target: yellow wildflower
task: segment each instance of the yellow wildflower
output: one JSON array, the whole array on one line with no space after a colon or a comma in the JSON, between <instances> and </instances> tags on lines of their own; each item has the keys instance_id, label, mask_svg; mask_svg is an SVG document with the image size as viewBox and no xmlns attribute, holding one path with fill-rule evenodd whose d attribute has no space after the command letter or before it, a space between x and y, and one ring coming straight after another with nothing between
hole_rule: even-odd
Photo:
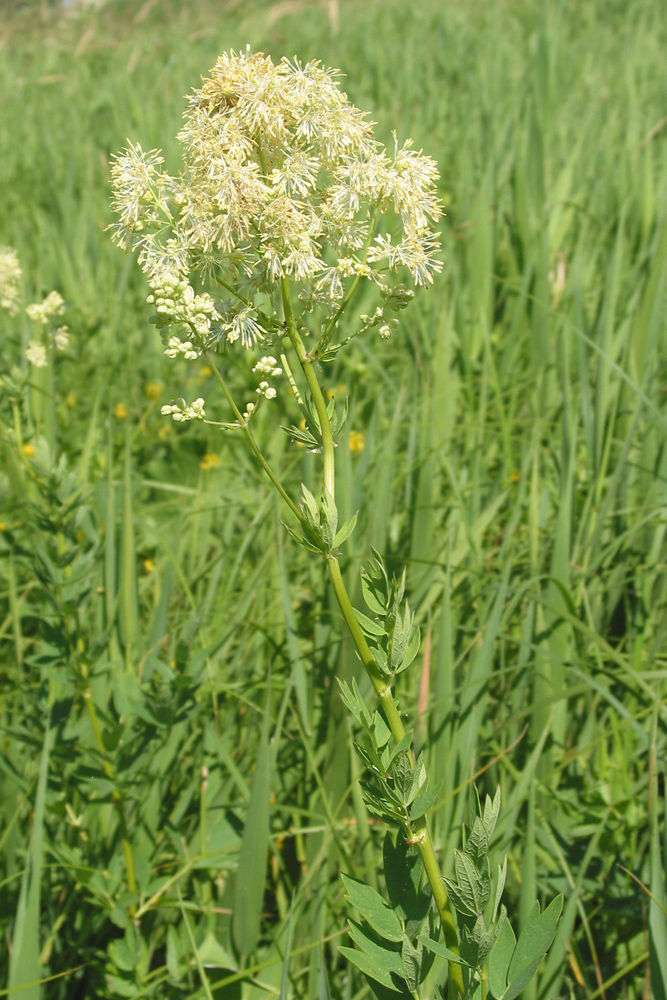
<instances>
[{"instance_id":1,"label":"yellow wildflower","mask_svg":"<svg viewBox=\"0 0 667 1000\"><path fill-rule=\"evenodd\" d=\"M153 572L155 568L155 564L153 560L149 558L144 560L144 568L147 573Z\"/></svg>"},{"instance_id":2,"label":"yellow wildflower","mask_svg":"<svg viewBox=\"0 0 667 1000\"><path fill-rule=\"evenodd\" d=\"M350 450L353 454L357 454L363 451L365 445L364 434L355 430L351 430L349 436L349 446Z\"/></svg>"},{"instance_id":3,"label":"yellow wildflower","mask_svg":"<svg viewBox=\"0 0 667 1000\"><path fill-rule=\"evenodd\" d=\"M163 388L162 384L156 381L148 381L145 386L145 393L148 399L157 400L161 395Z\"/></svg>"},{"instance_id":4,"label":"yellow wildflower","mask_svg":"<svg viewBox=\"0 0 667 1000\"><path fill-rule=\"evenodd\" d=\"M116 418L120 419L124 419L128 416L128 411L126 406L123 402L119 402L115 409L115 414Z\"/></svg>"},{"instance_id":5,"label":"yellow wildflower","mask_svg":"<svg viewBox=\"0 0 667 1000\"><path fill-rule=\"evenodd\" d=\"M23 451L25 455L30 456L34 456L35 452L35 449L32 443L27 443L23 445Z\"/></svg>"},{"instance_id":6,"label":"yellow wildflower","mask_svg":"<svg viewBox=\"0 0 667 1000\"><path fill-rule=\"evenodd\" d=\"M202 470L207 471L219 464L219 455L215 453L205 453L199 463Z\"/></svg>"}]
</instances>

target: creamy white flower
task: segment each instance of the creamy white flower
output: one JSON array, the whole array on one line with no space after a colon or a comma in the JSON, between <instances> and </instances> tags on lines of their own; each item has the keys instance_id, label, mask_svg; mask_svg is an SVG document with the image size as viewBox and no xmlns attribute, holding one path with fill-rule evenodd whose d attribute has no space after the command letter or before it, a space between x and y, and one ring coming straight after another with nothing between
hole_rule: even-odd
<instances>
[{"instance_id":1,"label":"creamy white flower","mask_svg":"<svg viewBox=\"0 0 667 1000\"><path fill-rule=\"evenodd\" d=\"M221 319L212 298L195 294L189 277L194 270L236 296L213 339L250 347L265 336L255 305L257 293L272 296L285 277L298 286L295 292L308 311L321 313L322 330L327 328L354 282L377 281L389 270L408 268L416 284L428 284L439 269L437 234L431 228L441 214L435 161L413 149L408 141L389 152L374 138L372 122L349 102L334 73L317 62L283 61L276 65L263 53L222 54L201 87L192 93L179 138L183 148L184 170L177 178L164 173L162 154L132 144L113 161L113 205L119 219L113 228L114 238L124 248L134 247L149 278L159 326L187 325L200 341L211 341L211 322Z\"/></svg>"},{"instance_id":2,"label":"creamy white flower","mask_svg":"<svg viewBox=\"0 0 667 1000\"><path fill-rule=\"evenodd\" d=\"M54 343L57 350L65 350L69 344L70 336L68 327L65 325L55 330L53 334Z\"/></svg>"},{"instance_id":3,"label":"creamy white flower","mask_svg":"<svg viewBox=\"0 0 667 1000\"><path fill-rule=\"evenodd\" d=\"M223 329L226 333L226 338L229 343L233 343L240 339L244 347L250 348L259 340L263 339L264 334L262 328L253 315L250 306L242 309L235 313L230 321L223 325Z\"/></svg>"},{"instance_id":4,"label":"creamy white flower","mask_svg":"<svg viewBox=\"0 0 667 1000\"><path fill-rule=\"evenodd\" d=\"M31 340L25 354L26 358L31 365L37 368L42 368L47 366L47 360L46 349L41 343Z\"/></svg>"},{"instance_id":5,"label":"creamy white flower","mask_svg":"<svg viewBox=\"0 0 667 1000\"><path fill-rule=\"evenodd\" d=\"M22 272L18 262L18 257L15 250L6 246L0 246L0 306L15 315L19 311L20 303L20 291L19 287Z\"/></svg>"},{"instance_id":6,"label":"creamy white flower","mask_svg":"<svg viewBox=\"0 0 667 1000\"><path fill-rule=\"evenodd\" d=\"M52 291L45 297L41 303L35 303L31 304L26 307L26 312L31 319L44 325L48 323L50 317L64 314L65 308L64 301L58 292Z\"/></svg>"}]
</instances>

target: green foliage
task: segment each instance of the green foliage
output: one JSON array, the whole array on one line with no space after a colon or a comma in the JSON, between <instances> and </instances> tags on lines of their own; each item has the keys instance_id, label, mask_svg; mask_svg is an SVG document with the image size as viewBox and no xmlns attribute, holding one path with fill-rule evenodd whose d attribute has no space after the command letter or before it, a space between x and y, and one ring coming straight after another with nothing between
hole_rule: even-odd
<instances>
[{"instance_id":1,"label":"green foliage","mask_svg":"<svg viewBox=\"0 0 667 1000\"><path fill-rule=\"evenodd\" d=\"M456 884L467 844L461 833L475 782L484 801L501 785L503 807L489 846L488 931L506 855L505 920L488 958L489 991L509 997L540 951L509 973L517 943L559 905L545 903L563 894L557 935L524 994L528 1000L604 993L608 1000L664 995L666 25L662 4L51 4L6 18L0 30L0 239L19 250L26 302L56 287L66 299L71 346L45 369L28 369L23 355L33 332L25 315L0 314L0 854L4 940L21 941L28 921L32 941L0 957L2 987L61 975L40 988L50 998L260 994L362 999L369 986L354 959L343 961L337 944L373 961L379 947L395 993L417 983L425 998L445 982L445 963L456 958L422 914L427 883L402 824L428 812L443 871ZM278 540L285 515L235 435L201 424L181 429L159 417L160 404L215 391L205 365L175 366L163 357L135 263L110 246L109 155L133 135L178 170L182 97L230 46L319 59L341 67L349 96L376 120L383 137L413 135L438 160L447 215L443 220L443 272L432 291L398 311L398 298L386 296L389 317L400 321L387 342L371 324L362 336L343 320L331 334L325 377L346 424L336 432L338 525L333 537L380 669L403 665L411 642L418 644L410 669L394 673L400 713L409 719L428 785L373 707L316 554ZM285 392L255 420L255 434L296 497L303 481L322 531L317 418ZM265 721L270 725L269 844L259 901L259 876L239 866ZM349 913L338 872L371 885L389 903L406 936L400 942L380 937L354 912L355 938L342 938ZM239 954L234 913L239 879L254 880L259 936L253 954ZM355 712L368 807L353 790L346 705ZM236 396L245 397L248 366L229 360L229 382ZM382 553L385 569L358 579L371 545ZM42 751L50 742L42 812L37 809ZM393 601L408 565L409 604ZM372 320L385 295L358 302ZM373 809L392 820L391 849Z\"/></svg>"}]
</instances>

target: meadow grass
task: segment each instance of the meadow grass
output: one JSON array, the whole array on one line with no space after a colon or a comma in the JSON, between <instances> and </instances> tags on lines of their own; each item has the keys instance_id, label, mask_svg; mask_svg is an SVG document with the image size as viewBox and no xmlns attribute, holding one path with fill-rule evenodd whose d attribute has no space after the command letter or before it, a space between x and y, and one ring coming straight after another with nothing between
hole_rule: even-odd
<instances>
[{"instance_id":1,"label":"meadow grass","mask_svg":"<svg viewBox=\"0 0 667 1000\"><path fill-rule=\"evenodd\" d=\"M492 848L494 862L509 855L508 896L524 923L533 900L564 892L565 910L555 943L526 999L666 996L667 986L665 720L667 429L667 5L654 2L395 2L131 4L120 1L62 16L25 7L0 26L0 240L19 252L29 302L55 287L67 300L72 346L22 414L33 478L26 484L11 427L10 391L4 390L0 558L0 808L2 979L13 998L333 996L361 1000L369 986L338 954L347 916L339 871L378 882L384 828L370 821L356 784L359 768L335 679L360 675L322 569L282 533L283 512L237 438L203 426L177 427L158 415L161 401L214 393L211 371L168 365L151 325L141 272L109 241L109 158L128 138L163 149L169 170L176 171L183 98L225 49L246 47L339 66L351 101L370 112L383 139L411 137L439 163L447 215L442 224L444 273L401 317L400 329L381 347L361 339L324 373L333 394L350 398L350 419L338 445L338 505L342 521L361 511L358 529L345 547L345 580L359 603L358 571L373 544L396 572L407 564L410 600L424 635L417 668L400 677L399 696L442 789L431 816L442 867L449 872L475 781L481 792L503 788L503 812ZM316 488L317 458L289 444L277 425L294 419L286 401L278 419L258 413L258 437L287 482ZM29 336L27 317L1 318L4 368L19 364ZM244 367L227 355L231 385L244 386ZM426 992L433 997L443 969L436 961ZM41 987L19 985L59 975Z\"/></svg>"}]
</instances>

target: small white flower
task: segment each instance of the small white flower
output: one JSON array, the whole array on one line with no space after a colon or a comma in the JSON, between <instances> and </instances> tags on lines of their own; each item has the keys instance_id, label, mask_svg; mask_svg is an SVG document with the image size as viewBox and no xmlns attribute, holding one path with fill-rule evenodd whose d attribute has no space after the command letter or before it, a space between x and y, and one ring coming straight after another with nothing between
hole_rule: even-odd
<instances>
[{"instance_id":1,"label":"small white flower","mask_svg":"<svg viewBox=\"0 0 667 1000\"><path fill-rule=\"evenodd\" d=\"M26 358L30 364L37 368L42 368L47 366L47 357L45 347L40 343L36 341L30 341L28 349L26 351Z\"/></svg>"},{"instance_id":2,"label":"small white flower","mask_svg":"<svg viewBox=\"0 0 667 1000\"><path fill-rule=\"evenodd\" d=\"M398 326L398 321L396 318L392 318L382 324L379 328L379 334L382 339L389 339L393 330Z\"/></svg>"},{"instance_id":3,"label":"small white flower","mask_svg":"<svg viewBox=\"0 0 667 1000\"><path fill-rule=\"evenodd\" d=\"M57 350L65 350L69 343L70 338L68 328L67 326L62 326L55 331L53 335L55 346Z\"/></svg>"}]
</instances>

